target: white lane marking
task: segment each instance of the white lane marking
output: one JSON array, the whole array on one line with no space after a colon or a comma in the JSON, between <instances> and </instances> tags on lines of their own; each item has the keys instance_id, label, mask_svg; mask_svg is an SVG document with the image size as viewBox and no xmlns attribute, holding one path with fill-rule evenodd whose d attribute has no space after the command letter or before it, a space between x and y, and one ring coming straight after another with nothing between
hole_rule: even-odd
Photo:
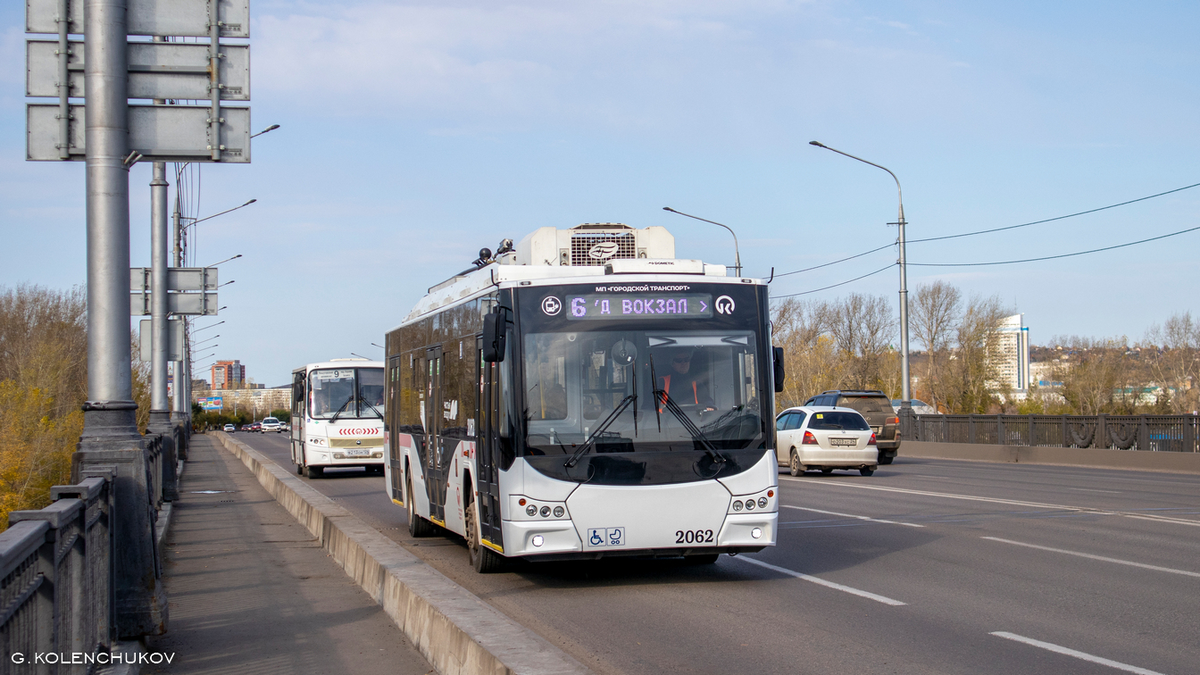
<instances>
[{"instance_id":1,"label":"white lane marking","mask_svg":"<svg viewBox=\"0 0 1200 675\"><path fill-rule=\"evenodd\" d=\"M1102 490L1098 489L1078 488L1069 487L1068 490L1093 492L1113 494L1122 494L1122 491Z\"/></svg>"},{"instance_id":2,"label":"white lane marking","mask_svg":"<svg viewBox=\"0 0 1200 675\"><path fill-rule=\"evenodd\" d=\"M883 596L829 581L766 563L755 559L743 556L739 556L734 559L757 565L773 571L837 590L892 606L902 606L906 603Z\"/></svg>"},{"instance_id":3,"label":"white lane marking","mask_svg":"<svg viewBox=\"0 0 1200 675\"><path fill-rule=\"evenodd\" d=\"M991 635L1037 647L1056 653L1073 657L1093 663L1141 675L1164 675L1159 672L1119 662L1049 643L1002 631L991 632Z\"/></svg>"},{"instance_id":4,"label":"white lane marking","mask_svg":"<svg viewBox=\"0 0 1200 675\"><path fill-rule=\"evenodd\" d=\"M1063 510L1095 511L1086 507L1042 503L950 493L944 493L910 489L834 481L780 477L783 480L818 485L882 491L933 497L985 502L1037 508Z\"/></svg>"},{"instance_id":5,"label":"white lane marking","mask_svg":"<svg viewBox=\"0 0 1200 675\"><path fill-rule=\"evenodd\" d=\"M1175 524L1179 524L1195 526L1200 526L1200 521L1197 521L1189 519L1164 516L1154 514L1134 513L1120 513L1119 515L1130 518L1160 522L1165 522Z\"/></svg>"},{"instance_id":6,"label":"white lane marking","mask_svg":"<svg viewBox=\"0 0 1200 675\"><path fill-rule=\"evenodd\" d=\"M1090 559L1124 565L1200 578L1200 573L1152 565L1080 552L1060 549L983 535L982 539L1019 546L1052 552L1060 553Z\"/></svg>"},{"instance_id":7,"label":"white lane marking","mask_svg":"<svg viewBox=\"0 0 1200 675\"><path fill-rule=\"evenodd\" d=\"M787 505L780 505L784 508L787 508L823 514L843 517L878 523L889 524L893 524L923 529L924 525L882 519L878 519L865 516L828 511L803 507Z\"/></svg>"},{"instance_id":8,"label":"white lane marking","mask_svg":"<svg viewBox=\"0 0 1200 675\"><path fill-rule=\"evenodd\" d=\"M1033 508L1074 511L1098 515L1117 516L1165 523L1195 526L1200 526L1200 521L1189 519L1134 512L1119 511L1089 507L1033 502L950 493L944 493L912 489L813 479L804 479L780 476L780 480L816 485L881 491L939 498L995 503Z\"/></svg>"}]
</instances>

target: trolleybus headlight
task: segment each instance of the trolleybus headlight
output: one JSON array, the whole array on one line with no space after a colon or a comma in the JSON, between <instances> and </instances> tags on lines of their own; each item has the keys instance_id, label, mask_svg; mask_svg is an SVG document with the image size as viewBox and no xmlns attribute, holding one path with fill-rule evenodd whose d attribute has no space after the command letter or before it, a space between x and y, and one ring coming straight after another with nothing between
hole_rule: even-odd
<instances>
[{"instance_id":1,"label":"trolleybus headlight","mask_svg":"<svg viewBox=\"0 0 1200 675\"><path fill-rule=\"evenodd\" d=\"M768 500L767 497L760 497L758 501L758 506L761 508L766 508L768 504Z\"/></svg>"},{"instance_id":2,"label":"trolleybus headlight","mask_svg":"<svg viewBox=\"0 0 1200 675\"><path fill-rule=\"evenodd\" d=\"M762 534L762 529L757 527L756 527L751 530L751 534L752 538L756 539L761 538Z\"/></svg>"},{"instance_id":3,"label":"trolleybus headlight","mask_svg":"<svg viewBox=\"0 0 1200 675\"><path fill-rule=\"evenodd\" d=\"M755 507L755 501L752 499L747 499L745 502L745 506L747 510L753 510Z\"/></svg>"},{"instance_id":4,"label":"trolleybus headlight","mask_svg":"<svg viewBox=\"0 0 1200 675\"><path fill-rule=\"evenodd\" d=\"M557 518L563 517L565 513L565 509L561 506L556 506L553 511L553 515Z\"/></svg>"},{"instance_id":5,"label":"trolleybus headlight","mask_svg":"<svg viewBox=\"0 0 1200 675\"><path fill-rule=\"evenodd\" d=\"M735 512L741 511L743 508L743 503L739 500L734 500L732 507Z\"/></svg>"},{"instance_id":6,"label":"trolleybus headlight","mask_svg":"<svg viewBox=\"0 0 1200 675\"><path fill-rule=\"evenodd\" d=\"M540 515L543 517L548 517L551 512L550 506L542 506L540 510Z\"/></svg>"},{"instance_id":7,"label":"trolleybus headlight","mask_svg":"<svg viewBox=\"0 0 1200 675\"><path fill-rule=\"evenodd\" d=\"M532 517L537 515L538 509L536 505L531 504L526 508L526 512L528 516Z\"/></svg>"},{"instance_id":8,"label":"trolleybus headlight","mask_svg":"<svg viewBox=\"0 0 1200 675\"><path fill-rule=\"evenodd\" d=\"M539 534L532 537L531 543L535 547L541 547L544 543L544 536Z\"/></svg>"}]
</instances>

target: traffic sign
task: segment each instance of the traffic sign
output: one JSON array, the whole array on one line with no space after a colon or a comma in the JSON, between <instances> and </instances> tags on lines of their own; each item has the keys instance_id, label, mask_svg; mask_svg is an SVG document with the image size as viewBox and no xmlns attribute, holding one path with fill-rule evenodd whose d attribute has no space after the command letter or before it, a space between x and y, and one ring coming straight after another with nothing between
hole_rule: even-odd
<instances>
[{"instance_id":1,"label":"traffic sign","mask_svg":"<svg viewBox=\"0 0 1200 675\"><path fill-rule=\"evenodd\" d=\"M184 332L183 321L178 319L169 319L167 323L167 361L183 361ZM152 361L152 319L142 319L139 323L140 357L141 361Z\"/></svg>"},{"instance_id":2,"label":"traffic sign","mask_svg":"<svg viewBox=\"0 0 1200 675\"><path fill-rule=\"evenodd\" d=\"M134 99L169 99L210 100L210 48L208 44L163 42L128 42L128 97ZM27 60L26 97L59 97L58 87L61 49L58 40L27 40ZM221 44L219 48L220 56L218 71L219 92L221 100L250 101L250 63L249 46ZM85 49L83 41L69 41L68 68L69 96L80 98L85 96Z\"/></svg>"},{"instance_id":3,"label":"traffic sign","mask_svg":"<svg viewBox=\"0 0 1200 675\"><path fill-rule=\"evenodd\" d=\"M167 285L169 291L216 291L218 284L218 268L167 268ZM151 268L131 268L130 285L132 293L151 289Z\"/></svg>"},{"instance_id":4,"label":"traffic sign","mask_svg":"<svg viewBox=\"0 0 1200 675\"><path fill-rule=\"evenodd\" d=\"M178 315L198 315L215 316L218 312L218 294L214 292L202 293L168 293L168 313ZM145 290L132 293L131 300L131 316L151 316L151 293Z\"/></svg>"},{"instance_id":5,"label":"traffic sign","mask_svg":"<svg viewBox=\"0 0 1200 675\"><path fill-rule=\"evenodd\" d=\"M210 37L209 2L193 0L127 0L127 31L128 35ZM220 38L250 38L249 0L219 0L218 10ZM26 33L58 33L59 0L26 0ZM69 34L84 34L84 0L69 0Z\"/></svg>"},{"instance_id":6,"label":"traffic sign","mask_svg":"<svg viewBox=\"0 0 1200 675\"><path fill-rule=\"evenodd\" d=\"M209 121L211 109L207 107L130 105L129 110L129 148L150 161L178 162L203 161L213 153ZM27 105L27 159L35 161L60 161L59 104L31 104ZM250 109L242 107L221 107L220 161L226 163L250 163ZM70 105L69 159L82 161L86 158L85 105Z\"/></svg>"}]
</instances>

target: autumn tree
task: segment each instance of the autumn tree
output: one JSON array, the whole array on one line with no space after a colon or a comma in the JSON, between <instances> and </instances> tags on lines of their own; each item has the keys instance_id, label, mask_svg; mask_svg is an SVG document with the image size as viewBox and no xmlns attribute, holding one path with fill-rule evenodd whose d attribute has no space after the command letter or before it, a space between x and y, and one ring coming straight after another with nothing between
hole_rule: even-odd
<instances>
[{"instance_id":1,"label":"autumn tree","mask_svg":"<svg viewBox=\"0 0 1200 675\"><path fill-rule=\"evenodd\" d=\"M823 322L837 352L846 365L838 388L853 389L873 389L882 388L884 379L883 370L897 325L891 306L885 298L854 293L842 300L827 303L822 307Z\"/></svg>"},{"instance_id":2,"label":"autumn tree","mask_svg":"<svg viewBox=\"0 0 1200 675\"><path fill-rule=\"evenodd\" d=\"M996 379L996 366L988 357L998 349L1002 322L1011 311L1003 307L998 297L973 297L953 325L953 350L945 361L936 395L951 412L962 414L975 413L987 413L996 400L991 388Z\"/></svg>"},{"instance_id":3,"label":"autumn tree","mask_svg":"<svg viewBox=\"0 0 1200 675\"><path fill-rule=\"evenodd\" d=\"M87 353L85 295L81 288L61 293L35 286L20 286L13 290L0 291L0 526L7 526L7 513L12 510L41 508L49 503L51 485L69 483L71 456L82 432L83 416L81 409L87 390Z\"/></svg>"},{"instance_id":4,"label":"autumn tree","mask_svg":"<svg viewBox=\"0 0 1200 675\"><path fill-rule=\"evenodd\" d=\"M1152 379L1162 388L1163 395L1167 396L1166 405L1171 413L1184 413L1200 408L1200 352L1200 323L1192 318L1190 312L1172 315L1162 326L1155 325L1147 332L1144 352L1147 356Z\"/></svg>"},{"instance_id":5,"label":"autumn tree","mask_svg":"<svg viewBox=\"0 0 1200 675\"><path fill-rule=\"evenodd\" d=\"M956 326L960 317L962 300L961 291L951 284L939 280L932 283L918 286L910 305L910 319L913 336L918 343L922 344L926 353L924 373L921 382L922 395L928 398L928 403L935 407L944 406L942 377L954 343Z\"/></svg>"}]
</instances>

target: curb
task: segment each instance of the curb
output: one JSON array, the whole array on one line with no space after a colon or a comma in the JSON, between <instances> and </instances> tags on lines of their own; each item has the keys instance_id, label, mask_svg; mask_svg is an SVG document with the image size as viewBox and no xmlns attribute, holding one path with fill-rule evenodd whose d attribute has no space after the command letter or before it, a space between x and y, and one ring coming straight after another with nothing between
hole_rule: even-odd
<instances>
[{"instance_id":1,"label":"curb","mask_svg":"<svg viewBox=\"0 0 1200 675\"><path fill-rule=\"evenodd\" d=\"M591 673L584 665L445 577L400 546L363 523L354 515L245 444L222 432L215 432L222 445L252 471L262 486L312 534L344 571L378 603L441 675L484 673L523 675L550 675Z\"/></svg>"}]
</instances>

